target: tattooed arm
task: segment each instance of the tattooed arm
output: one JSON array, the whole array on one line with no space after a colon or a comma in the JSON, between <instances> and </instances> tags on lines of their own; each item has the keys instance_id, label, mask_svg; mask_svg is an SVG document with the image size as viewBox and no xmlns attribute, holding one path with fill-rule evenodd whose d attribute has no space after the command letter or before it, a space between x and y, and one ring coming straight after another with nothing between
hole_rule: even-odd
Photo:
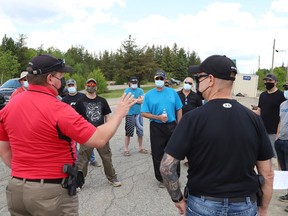
<instances>
[{"instance_id":1,"label":"tattooed arm","mask_svg":"<svg viewBox=\"0 0 288 216\"><path fill-rule=\"evenodd\" d=\"M180 162L180 161L176 159L169 155L170 154L165 153L162 159L160 167L160 171L163 178L163 182L165 185L172 199L179 211L180 215L184 214L185 216L186 210L186 204L183 198L183 196L179 183L179 179L177 173L177 167Z\"/></svg>"}]
</instances>

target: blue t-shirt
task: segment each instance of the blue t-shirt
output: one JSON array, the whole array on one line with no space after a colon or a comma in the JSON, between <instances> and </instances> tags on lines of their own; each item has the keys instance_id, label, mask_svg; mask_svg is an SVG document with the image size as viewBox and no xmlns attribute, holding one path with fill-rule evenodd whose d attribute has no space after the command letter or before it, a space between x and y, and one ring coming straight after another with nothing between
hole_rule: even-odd
<instances>
[{"instance_id":1,"label":"blue t-shirt","mask_svg":"<svg viewBox=\"0 0 288 216\"><path fill-rule=\"evenodd\" d=\"M143 89L139 88L134 89L130 88L126 88L124 92L127 94L130 92L134 95L134 99L135 97L136 99L140 97L140 96L144 96L144 92ZM140 114L141 106L142 105L137 103L133 105L130 109L127 115L135 115Z\"/></svg>"},{"instance_id":2,"label":"blue t-shirt","mask_svg":"<svg viewBox=\"0 0 288 216\"><path fill-rule=\"evenodd\" d=\"M167 123L171 122L176 121L176 111L180 110L182 107L182 103L179 96L175 90L174 89L165 87L162 91L157 91L157 89L155 88L149 91L145 94L144 101L141 108L141 112L145 112L150 113L154 115L160 115L163 113L163 109L166 109L168 119ZM158 123L164 123L160 121L155 119L150 119L150 121L154 121Z\"/></svg>"}]
</instances>

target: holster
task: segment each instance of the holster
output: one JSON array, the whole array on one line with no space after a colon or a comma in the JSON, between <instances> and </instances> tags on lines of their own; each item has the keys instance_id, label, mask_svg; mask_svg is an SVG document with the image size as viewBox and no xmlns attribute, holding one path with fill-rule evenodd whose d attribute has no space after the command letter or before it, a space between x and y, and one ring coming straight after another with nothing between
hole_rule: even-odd
<instances>
[{"instance_id":1,"label":"holster","mask_svg":"<svg viewBox=\"0 0 288 216\"><path fill-rule=\"evenodd\" d=\"M265 181L264 177L261 175L257 175L258 181L259 186L258 184L258 190L256 194L257 198L257 206L262 206L263 196L262 185L264 185Z\"/></svg>"},{"instance_id":2,"label":"holster","mask_svg":"<svg viewBox=\"0 0 288 216\"><path fill-rule=\"evenodd\" d=\"M73 166L69 164L65 164L63 167L63 172L68 174L68 176L64 182L62 186L63 188L67 188L68 190L68 194L71 196L76 195L77 183L77 172L78 168Z\"/></svg>"},{"instance_id":3,"label":"holster","mask_svg":"<svg viewBox=\"0 0 288 216\"><path fill-rule=\"evenodd\" d=\"M189 190L187 186L186 187L185 185L183 194L185 201L186 201L188 197L189 193Z\"/></svg>"}]
</instances>

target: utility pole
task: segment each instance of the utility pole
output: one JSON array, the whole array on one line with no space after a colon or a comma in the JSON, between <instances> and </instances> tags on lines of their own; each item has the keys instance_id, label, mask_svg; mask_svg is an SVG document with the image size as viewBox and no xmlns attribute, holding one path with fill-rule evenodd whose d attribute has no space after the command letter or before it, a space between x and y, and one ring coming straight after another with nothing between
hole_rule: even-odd
<instances>
[{"instance_id":1,"label":"utility pole","mask_svg":"<svg viewBox=\"0 0 288 216\"><path fill-rule=\"evenodd\" d=\"M271 72L273 75L274 64L274 60L275 46L275 39L273 40L273 44L272 57L272 63Z\"/></svg>"},{"instance_id":2,"label":"utility pole","mask_svg":"<svg viewBox=\"0 0 288 216\"><path fill-rule=\"evenodd\" d=\"M287 60L286 73L286 82L288 82L288 62ZM287 52L288 50L288 49L277 50L277 49L274 51L279 52Z\"/></svg>"},{"instance_id":3,"label":"utility pole","mask_svg":"<svg viewBox=\"0 0 288 216\"><path fill-rule=\"evenodd\" d=\"M258 70L260 70L260 56L258 56Z\"/></svg>"}]
</instances>

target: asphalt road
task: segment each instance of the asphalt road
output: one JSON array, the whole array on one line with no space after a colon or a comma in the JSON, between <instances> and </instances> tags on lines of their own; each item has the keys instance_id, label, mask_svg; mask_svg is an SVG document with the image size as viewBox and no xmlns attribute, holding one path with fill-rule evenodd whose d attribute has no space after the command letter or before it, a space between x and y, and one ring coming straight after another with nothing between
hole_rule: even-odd
<instances>
[{"instance_id":1,"label":"asphalt road","mask_svg":"<svg viewBox=\"0 0 288 216\"><path fill-rule=\"evenodd\" d=\"M124 137L124 119L116 133L110 141L111 148L113 153L113 163L119 179L123 185L117 188L113 188L107 181L104 174L103 167L97 168L90 166L84 189L79 194L79 200L80 204L79 208L80 216L161 216L174 216L178 215L176 209L170 199L166 189L159 188L154 176L152 161L150 153L146 155L138 153L136 136L131 139L130 148L131 156L127 157L123 156ZM10 175L10 170L0 161L0 216L9 216L6 203L5 188ZM273 216L286 215L284 209L288 204L277 201L279 196L285 194L286 190L274 190L273 197L269 210L269 215ZM145 148L150 150L149 133L149 123L147 119L144 119L144 136L143 143ZM248 107L252 104L257 104L257 98L236 97L237 100ZM187 168L181 163L181 174L180 181L183 188L185 184L187 172ZM113 110L115 104L117 103L118 99L109 99L108 102L111 106ZM96 151L95 151L98 162L102 163L101 160ZM274 166L276 164L274 160Z\"/></svg>"}]
</instances>

